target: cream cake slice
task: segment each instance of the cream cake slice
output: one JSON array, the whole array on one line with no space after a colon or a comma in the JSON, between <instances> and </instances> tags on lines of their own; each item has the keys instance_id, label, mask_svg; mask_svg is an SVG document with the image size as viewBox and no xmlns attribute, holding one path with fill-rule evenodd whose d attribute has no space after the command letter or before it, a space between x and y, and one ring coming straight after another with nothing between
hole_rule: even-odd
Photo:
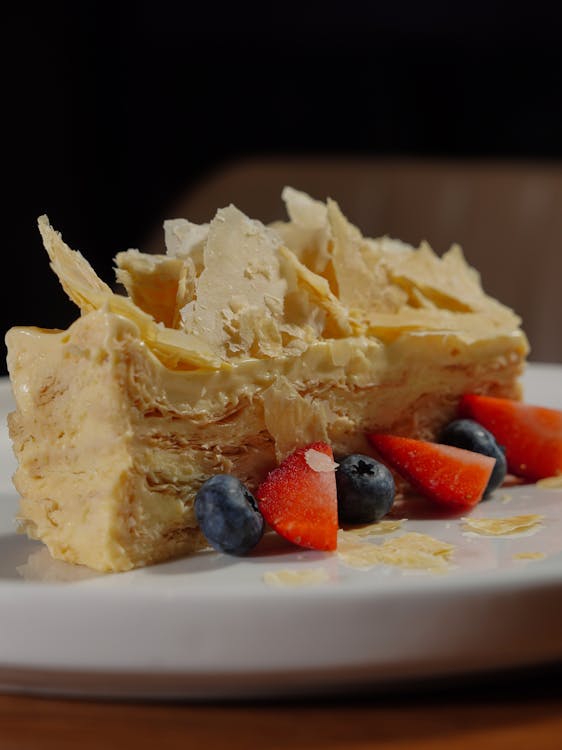
<instances>
[{"instance_id":1,"label":"cream cake slice","mask_svg":"<svg viewBox=\"0 0 562 750\"><path fill-rule=\"evenodd\" d=\"M471 392L518 398L528 345L517 315L484 292L477 272L468 266L458 245L439 258L425 242L418 249L389 238L368 239L346 219L335 201L321 202L291 188L283 190L289 220L265 225L246 216L232 205L219 209L208 224L198 226L182 218L164 222L166 254L152 256L133 249L116 254L116 277L125 292L117 293L97 276L81 253L71 250L43 216L38 225L53 269L81 314L66 331L16 326L7 332L8 366L17 409L9 416L9 428L18 467L13 480L21 498L18 520L23 531L46 544L54 557L103 571L122 571L194 552L207 545L194 517L194 496L203 482L216 473L232 473L255 490L268 471L295 447L319 440L330 442L336 455L352 452L372 453L364 433L378 430L431 440L453 415L461 394Z\"/></svg>"}]
</instances>

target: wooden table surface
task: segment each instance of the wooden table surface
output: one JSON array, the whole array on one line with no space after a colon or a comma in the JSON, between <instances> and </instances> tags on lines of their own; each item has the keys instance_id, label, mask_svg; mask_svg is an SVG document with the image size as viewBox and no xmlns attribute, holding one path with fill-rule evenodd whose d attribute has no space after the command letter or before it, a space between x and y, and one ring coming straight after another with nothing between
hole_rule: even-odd
<instances>
[{"instance_id":1,"label":"wooden table surface","mask_svg":"<svg viewBox=\"0 0 562 750\"><path fill-rule=\"evenodd\" d=\"M496 748L511 750L560 750L562 746L562 668L562 664L443 684L410 686L395 690L281 701L204 703L184 702L150 703L56 699L0 694L0 750L53 750L132 747L140 749L198 748L205 750L217 748L312 749L362 750L367 748L453 750Z\"/></svg>"}]
</instances>

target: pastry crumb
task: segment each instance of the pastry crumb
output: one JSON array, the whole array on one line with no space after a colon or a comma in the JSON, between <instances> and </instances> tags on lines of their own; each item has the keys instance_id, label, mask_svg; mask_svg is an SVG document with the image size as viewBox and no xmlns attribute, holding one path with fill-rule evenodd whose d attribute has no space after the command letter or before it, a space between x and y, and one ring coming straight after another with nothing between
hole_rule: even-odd
<instances>
[{"instance_id":1,"label":"pastry crumb","mask_svg":"<svg viewBox=\"0 0 562 750\"><path fill-rule=\"evenodd\" d=\"M358 537L376 536L389 534L399 530L407 519L402 519L398 520L384 520L363 526L360 526L346 529L346 534L352 535Z\"/></svg>"},{"instance_id":2,"label":"pastry crumb","mask_svg":"<svg viewBox=\"0 0 562 750\"><path fill-rule=\"evenodd\" d=\"M514 560L539 560L545 558L545 554L541 552L523 552L512 555Z\"/></svg>"},{"instance_id":3,"label":"pastry crumb","mask_svg":"<svg viewBox=\"0 0 562 750\"><path fill-rule=\"evenodd\" d=\"M537 530L542 526L543 516L538 514L528 514L502 518L461 518L464 530L475 534L487 536L503 536L519 534Z\"/></svg>"},{"instance_id":4,"label":"pastry crumb","mask_svg":"<svg viewBox=\"0 0 562 750\"><path fill-rule=\"evenodd\" d=\"M310 468L317 472L333 472L339 466L327 455L320 451L310 448L305 453L305 461Z\"/></svg>"},{"instance_id":5,"label":"pastry crumb","mask_svg":"<svg viewBox=\"0 0 562 750\"><path fill-rule=\"evenodd\" d=\"M412 532L393 539L389 539L380 544L374 544L367 542L361 541L348 532L340 531L338 535L338 555L345 564L351 567L364 570L380 565L386 565L407 569L414 569L435 572L443 571L449 567L450 559L454 546L424 534Z\"/></svg>"},{"instance_id":6,"label":"pastry crumb","mask_svg":"<svg viewBox=\"0 0 562 750\"><path fill-rule=\"evenodd\" d=\"M265 583L272 586L285 587L297 587L330 582L330 577L327 571L322 568L313 568L300 570L290 569L286 569L278 571L268 571L263 574L263 579Z\"/></svg>"},{"instance_id":7,"label":"pastry crumb","mask_svg":"<svg viewBox=\"0 0 562 750\"><path fill-rule=\"evenodd\" d=\"M558 474L558 475L541 479L536 482L536 486L542 489L562 489L562 474Z\"/></svg>"}]
</instances>

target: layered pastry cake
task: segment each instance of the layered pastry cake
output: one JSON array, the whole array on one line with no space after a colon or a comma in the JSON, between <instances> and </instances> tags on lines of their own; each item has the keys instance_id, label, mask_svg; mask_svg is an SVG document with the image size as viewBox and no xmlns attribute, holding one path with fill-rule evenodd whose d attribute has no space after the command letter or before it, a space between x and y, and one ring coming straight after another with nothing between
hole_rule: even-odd
<instances>
[{"instance_id":1,"label":"layered pastry cake","mask_svg":"<svg viewBox=\"0 0 562 750\"><path fill-rule=\"evenodd\" d=\"M389 238L369 239L347 220L334 200L323 203L288 187L282 192L289 220L266 225L247 217L233 205L220 209L207 225L196 225L182 218L164 222L166 254L154 255L132 249L116 254L116 284L113 288L100 279L81 253L71 250L43 216L38 225L52 268L81 313L67 331L15 326L7 334L8 364L16 405L8 424L18 465L14 481L21 498L18 521L29 536L44 541L54 557L105 571L121 571L194 552L206 544L194 516L194 495L205 480L218 473L234 474L254 491L266 474L296 447L315 441L329 442L335 454L371 453L365 433L376 430L431 440L454 415L461 395L467 392L519 398L519 381L528 348L517 315L484 292L477 272L467 264L458 245L439 257L425 242L418 249Z\"/></svg>"}]
</instances>

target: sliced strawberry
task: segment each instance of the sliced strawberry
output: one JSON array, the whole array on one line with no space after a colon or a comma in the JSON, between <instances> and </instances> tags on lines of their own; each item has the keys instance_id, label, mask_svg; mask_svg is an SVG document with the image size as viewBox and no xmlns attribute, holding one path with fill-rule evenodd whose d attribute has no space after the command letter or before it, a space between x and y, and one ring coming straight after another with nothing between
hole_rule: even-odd
<instances>
[{"instance_id":1,"label":"sliced strawberry","mask_svg":"<svg viewBox=\"0 0 562 750\"><path fill-rule=\"evenodd\" d=\"M509 470L512 474L532 481L562 473L562 411L532 405L508 399L471 394L467 394L461 399L459 410L461 414L476 421L492 433L499 445L504 447Z\"/></svg>"},{"instance_id":2,"label":"sliced strawberry","mask_svg":"<svg viewBox=\"0 0 562 750\"><path fill-rule=\"evenodd\" d=\"M496 460L481 454L451 446L392 435L376 433L367 435L369 439L385 461L403 477L421 494L437 502L451 506L472 507L480 501L486 488Z\"/></svg>"},{"instance_id":3,"label":"sliced strawberry","mask_svg":"<svg viewBox=\"0 0 562 750\"><path fill-rule=\"evenodd\" d=\"M338 525L335 468L331 446L320 441L298 449L290 455L276 468L270 472L256 493L259 508L267 523L280 535L299 546L320 550L336 550Z\"/></svg>"}]
</instances>

